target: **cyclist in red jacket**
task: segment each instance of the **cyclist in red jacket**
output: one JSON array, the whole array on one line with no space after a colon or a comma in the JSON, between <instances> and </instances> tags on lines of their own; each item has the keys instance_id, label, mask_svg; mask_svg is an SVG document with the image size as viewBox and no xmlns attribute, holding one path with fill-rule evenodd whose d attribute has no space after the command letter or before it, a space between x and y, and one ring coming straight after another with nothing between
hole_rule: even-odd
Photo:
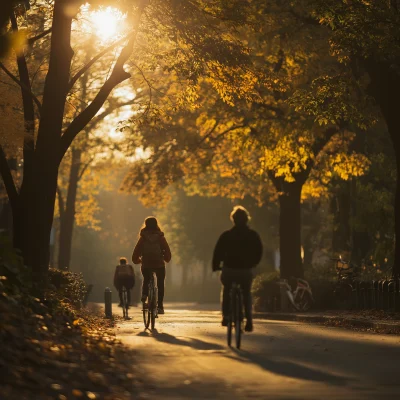
<instances>
[{"instance_id":1,"label":"cyclist in red jacket","mask_svg":"<svg viewBox=\"0 0 400 400\"><path fill-rule=\"evenodd\" d=\"M140 232L140 236L132 255L132 260L134 264L142 264L141 271L143 276L142 297L143 306L146 307L146 303L148 294L148 286L151 275L155 273L157 278L158 294L158 314L164 314L164 308L163 304L164 296L164 284L166 272L165 263L168 263L171 259L171 251L163 233L159 227L157 219L153 217L147 217L145 221L144 225Z\"/></svg>"},{"instance_id":2,"label":"cyclist in red jacket","mask_svg":"<svg viewBox=\"0 0 400 400\"><path fill-rule=\"evenodd\" d=\"M261 241L258 233L248 227L248 223L250 216L248 212L244 207L236 206L233 210L230 217L234 224L234 227L223 233L218 240L214 252L212 264L213 271L219 270L221 262L223 264L221 276L221 281L224 287L223 292L222 310L223 316L222 325L226 326L228 322L228 318L230 310L230 301L229 303L230 290L233 282L239 282L242 288L246 319L245 331L249 332L253 331L252 314L251 286L253 277L252 268L256 266L261 260L263 250Z\"/></svg>"}]
</instances>

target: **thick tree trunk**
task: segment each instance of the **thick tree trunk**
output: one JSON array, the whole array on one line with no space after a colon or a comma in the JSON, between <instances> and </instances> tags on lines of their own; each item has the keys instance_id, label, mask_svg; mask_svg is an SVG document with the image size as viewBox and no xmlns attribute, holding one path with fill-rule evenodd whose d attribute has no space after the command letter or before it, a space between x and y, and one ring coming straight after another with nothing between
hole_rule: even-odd
<instances>
[{"instance_id":1,"label":"thick tree trunk","mask_svg":"<svg viewBox=\"0 0 400 400\"><path fill-rule=\"evenodd\" d=\"M382 62L379 63L372 60L367 60L365 64L371 80L369 88L370 92L374 97L380 108L386 122L395 152L397 169L397 177L395 201L394 210L395 208L395 253L393 269L393 276L400 276L400 122L398 102L396 100L400 91L400 76L397 70L390 65Z\"/></svg>"},{"instance_id":2,"label":"thick tree trunk","mask_svg":"<svg viewBox=\"0 0 400 400\"><path fill-rule=\"evenodd\" d=\"M57 184L58 170L60 158L60 142L66 98L68 89L70 66L73 53L70 44L72 14L65 12L69 2L65 0L56 0L54 4L51 45L48 75L46 76L40 122L35 152L32 179L27 183L29 187L28 194L22 198L22 206L28 211L24 220L24 257L26 261L32 268L33 277L37 282L41 282L47 273L49 261L49 244L53 218Z\"/></svg>"},{"instance_id":3,"label":"thick tree trunk","mask_svg":"<svg viewBox=\"0 0 400 400\"><path fill-rule=\"evenodd\" d=\"M297 181L292 183L285 183L285 190L279 196L280 211L279 226L280 260L280 272L281 278L287 279L292 276L299 277L303 277L303 271L301 255L301 196L302 184Z\"/></svg>"},{"instance_id":4,"label":"thick tree trunk","mask_svg":"<svg viewBox=\"0 0 400 400\"><path fill-rule=\"evenodd\" d=\"M75 208L81 163L81 151L78 149L72 149L72 157L70 171L65 209L60 216L59 248L58 259L58 268L64 270L69 270L70 266L72 243L73 233L75 218Z\"/></svg>"}]
</instances>

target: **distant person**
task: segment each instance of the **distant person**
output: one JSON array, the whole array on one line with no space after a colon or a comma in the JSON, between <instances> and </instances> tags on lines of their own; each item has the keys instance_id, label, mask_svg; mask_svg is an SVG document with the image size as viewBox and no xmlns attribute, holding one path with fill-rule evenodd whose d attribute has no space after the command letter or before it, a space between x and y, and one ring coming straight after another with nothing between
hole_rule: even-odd
<instances>
[{"instance_id":1,"label":"distant person","mask_svg":"<svg viewBox=\"0 0 400 400\"><path fill-rule=\"evenodd\" d=\"M147 308L148 286L153 271L156 274L158 291L158 314L164 314L164 308L163 304L164 296L164 285L166 273L165 263L168 263L171 259L171 252L168 244L165 238L164 234L161 230L155 217L147 217L140 232L139 239L134 249L132 256L132 260L134 264L141 264L141 271L143 276L142 295L141 299L144 309Z\"/></svg>"},{"instance_id":2,"label":"distant person","mask_svg":"<svg viewBox=\"0 0 400 400\"><path fill-rule=\"evenodd\" d=\"M253 331L252 312L251 288L253 276L252 268L256 266L261 260L263 248L259 235L253 230L249 228L248 223L250 216L247 210L241 206L236 206L231 213L230 217L235 226L223 233L218 240L214 251L212 265L213 272L219 270L222 262L221 281L224 287L223 289L222 312L223 314L222 325L227 327L230 310L230 291L233 282L240 283L242 289L246 320L245 331L249 332Z\"/></svg>"},{"instance_id":3,"label":"distant person","mask_svg":"<svg viewBox=\"0 0 400 400\"><path fill-rule=\"evenodd\" d=\"M125 257L121 257L119 261L119 265L116 266L114 277L114 287L118 290L120 302L118 306L121 307L123 306L123 301L122 297L123 293L123 288L125 287L127 291L127 296L128 304L131 305L131 291L135 284L135 277L134 273L133 266L127 263L127 259Z\"/></svg>"}]
</instances>

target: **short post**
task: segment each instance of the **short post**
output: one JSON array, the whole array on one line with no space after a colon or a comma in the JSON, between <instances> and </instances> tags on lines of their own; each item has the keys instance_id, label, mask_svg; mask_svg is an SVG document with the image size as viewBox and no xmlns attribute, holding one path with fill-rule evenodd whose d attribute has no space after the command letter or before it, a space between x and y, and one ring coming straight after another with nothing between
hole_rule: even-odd
<instances>
[{"instance_id":1,"label":"short post","mask_svg":"<svg viewBox=\"0 0 400 400\"><path fill-rule=\"evenodd\" d=\"M106 318L112 318L112 292L110 288L106 286L104 294L105 306L105 314Z\"/></svg>"}]
</instances>

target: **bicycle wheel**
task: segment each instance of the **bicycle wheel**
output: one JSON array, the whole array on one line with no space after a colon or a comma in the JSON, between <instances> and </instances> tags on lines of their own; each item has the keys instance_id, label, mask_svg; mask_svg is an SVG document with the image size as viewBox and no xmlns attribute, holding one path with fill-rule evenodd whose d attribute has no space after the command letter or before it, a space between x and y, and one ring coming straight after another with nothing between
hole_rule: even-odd
<instances>
[{"instance_id":1,"label":"bicycle wheel","mask_svg":"<svg viewBox=\"0 0 400 400\"><path fill-rule=\"evenodd\" d=\"M234 313L235 305L233 299L233 294L231 289L230 298L230 313L228 322L227 327L227 343L229 347L231 347L232 337L232 331L234 318L235 312Z\"/></svg>"},{"instance_id":2,"label":"bicycle wheel","mask_svg":"<svg viewBox=\"0 0 400 400\"><path fill-rule=\"evenodd\" d=\"M154 330L155 326L155 319L157 316L157 288L153 286L152 300L151 305L151 307L149 303L149 307L151 319L151 330Z\"/></svg>"},{"instance_id":3,"label":"bicycle wheel","mask_svg":"<svg viewBox=\"0 0 400 400\"><path fill-rule=\"evenodd\" d=\"M236 287L234 299L235 297L235 321L234 319L235 326L235 330L236 348L240 350L241 340L241 335L242 331L241 326L242 318L241 313L242 315L242 297L241 292L239 288L237 288Z\"/></svg>"},{"instance_id":4,"label":"bicycle wheel","mask_svg":"<svg viewBox=\"0 0 400 400\"><path fill-rule=\"evenodd\" d=\"M295 300L296 304L296 305L299 311L307 311L311 308L312 304L312 299L309 293L305 291L302 291L298 296L297 295Z\"/></svg>"},{"instance_id":5,"label":"bicycle wheel","mask_svg":"<svg viewBox=\"0 0 400 400\"><path fill-rule=\"evenodd\" d=\"M123 291L122 299L123 301L123 305L122 303L123 309L123 315L124 319L128 319L128 306L129 308L128 301L128 293L126 287Z\"/></svg>"},{"instance_id":6,"label":"bicycle wheel","mask_svg":"<svg viewBox=\"0 0 400 400\"><path fill-rule=\"evenodd\" d=\"M149 286L148 297L148 305L147 309L143 309L143 317L145 329L148 329L150 324L151 318L151 308L152 296L153 294L151 282L150 282Z\"/></svg>"}]
</instances>

